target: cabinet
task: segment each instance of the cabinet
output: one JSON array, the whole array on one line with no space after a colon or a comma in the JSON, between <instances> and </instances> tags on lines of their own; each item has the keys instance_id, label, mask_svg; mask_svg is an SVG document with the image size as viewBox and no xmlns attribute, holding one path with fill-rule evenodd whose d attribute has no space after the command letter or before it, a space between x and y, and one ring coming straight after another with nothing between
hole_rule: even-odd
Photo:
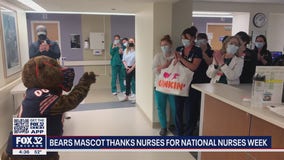
<instances>
[{"instance_id":1,"label":"cabinet","mask_svg":"<svg viewBox=\"0 0 284 160\"><path fill-rule=\"evenodd\" d=\"M284 129L270 123L254 116L248 113L238 109L230 105L210 96L205 95L204 99L203 126L202 131L202 135L207 136L268 136L272 136L272 148L279 149L284 149ZM284 160L284 153L278 152L250 152L246 153L242 152L201 152L201 160L258 160L269 160L267 159L276 160Z\"/></svg>"},{"instance_id":2,"label":"cabinet","mask_svg":"<svg viewBox=\"0 0 284 160\"><path fill-rule=\"evenodd\" d=\"M203 127L202 134L204 136L245 136L249 135L249 127L250 115L245 112L237 109L221 101L210 96L206 95L204 103ZM232 152L201 152L201 160L246 160L247 155L246 153Z\"/></svg>"},{"instance_id":3,"label":"cabinet","mask_svg":"<svg viewBox=\"0 0 284 160\"><path fill-rule=\"evenodd\" d=\"M255 136L268 136L266 135L272 136L272 148L279 149L281 148L282 150L284 147L284 129L283 129L272 124L268 122L254 116L252 116L251 121L251 126L250 135ZM264 153L252 153L250 154L258 160L269 160L267 159L276 160L284 160L284 153L280 152L268 152Z\"/></svg>"}]
</instances>

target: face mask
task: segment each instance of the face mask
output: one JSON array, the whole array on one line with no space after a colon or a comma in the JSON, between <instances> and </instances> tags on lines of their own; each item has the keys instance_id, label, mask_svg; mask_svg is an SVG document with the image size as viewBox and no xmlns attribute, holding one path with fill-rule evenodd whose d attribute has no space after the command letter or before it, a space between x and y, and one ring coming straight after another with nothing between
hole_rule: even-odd
<instances>
[{"instance_id":1,"label":"face mask","mask_svg":"<svg viewBox=\"0 0 284 160\"><path fill-rule=\"evenodd\" d=\"M41 41L43 41L47 39L47 36L42 34L40 35L38 35L38 39Z\"/></svg>"},{"instance_id":2,"label":"face mask","mask_svg":"<svg viewBox=\"0 0 284 160\"><path fill-rule=\"evenodd\" d=\"M186 47L190 45L190 41L187 39L182 39L182 43L184 47Z\"/></svg>"},{"instance_id":3,"label":"face mask","mask_svg":"<svg viewBox=\"0 0 284 160\"><path fill-rule=\"evenodd\" d=\"M128 46L128 42L123 43L124 46L127 47Z\"/></svg>"},{"instance_id":4,"label":"face mask","mask_svg":"<svg viewBox=\"0 0 284 160\"><path fill-rule=\"evenodd\" d=\"M264 42L255 42L255 46L259 49L263 47L264 46Z\"/></svg>"},{"instance_id":5,"label":"face mask","mask_svg":"<svg viewBox=\"0 0 284 160\"><path fill-rule=\"evenodd\" d=\"M119 40L114 40L113 44L118 44L119 42Z\"/></svg>"},{"instance_id":6,"label":"face mask","mask_svg":"<svg viewBox=\"0 0 284 160\"><path fill-rule=\"evenodd\" d=\"M63 77L63 82L58 86L61 87L64 91L68 92L72 89L73 85L74 77L75 77L75 73L73 68L62 68L61 70Z\"/></svg>"},{"instance_id":7,"label":"face mask","mask_svg":"<svg viewBox=\"0 0 284 160\"><path fill-rule=\"evenodd\" d=\"M196 41L196 46L199 46L200 48L200 45L205 44L207 44L207 40L205 39L200 39Z\"/></svg>"},{"instance_id":8,"label":"face mask","mask_svg":"<svg viewBox=\"0 0 284 160\"><path fill-rule=\"evenodd\" d=\"M161 49L164 55L167 55L171 53L170 50L169 46L161 46Z\"/></svg>"},{"instance_id":9,"label":"face mask","mask_svg":"<svg viewBox=\"0 0 284 160\"><path fill-rule=\"evenodd\" d=\"M238 51L239 47L234 45L228 44L227 49L226 47L226 52L232 54L234 54Z\"/></svg>"}]
</instances>

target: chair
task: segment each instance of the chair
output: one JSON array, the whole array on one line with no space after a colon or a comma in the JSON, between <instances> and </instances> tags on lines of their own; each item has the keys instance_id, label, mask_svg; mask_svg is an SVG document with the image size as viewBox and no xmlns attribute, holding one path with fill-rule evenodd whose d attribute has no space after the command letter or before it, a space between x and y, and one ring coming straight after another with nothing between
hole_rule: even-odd
<instances>
[{"instance_id":1,"label":"chair","mask_svg":"<svg viewBox=\"0 0 284 160\"><path fill-rule=\"evenodd\" d=\"M273 66L284 66L284 55L282 55L278 57L273 61Z\"/></svg>"}]
</instances>

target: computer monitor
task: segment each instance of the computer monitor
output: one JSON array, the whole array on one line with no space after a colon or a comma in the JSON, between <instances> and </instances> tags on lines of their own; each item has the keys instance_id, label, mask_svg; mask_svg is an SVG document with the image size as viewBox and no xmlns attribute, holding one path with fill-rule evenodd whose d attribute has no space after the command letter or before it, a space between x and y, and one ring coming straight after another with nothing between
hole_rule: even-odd
<instances>
[{"instance_id":1,"label":"computer monitor","mask_svg":"<svg viewBox=\"0 0 284 160\"><path fill-rule=\"evenodd\" d=\"M282 51L271 51L272 59L273 61L282 55Z\"/></svg>"}]
</instances>

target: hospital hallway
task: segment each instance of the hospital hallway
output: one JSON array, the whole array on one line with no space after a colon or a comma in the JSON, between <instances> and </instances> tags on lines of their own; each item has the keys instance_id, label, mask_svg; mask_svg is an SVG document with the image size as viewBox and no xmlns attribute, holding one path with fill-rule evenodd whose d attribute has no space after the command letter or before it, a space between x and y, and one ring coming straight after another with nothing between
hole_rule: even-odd
<instances>
[{"instance_id":1,"label":"hospital hallway","mask_svg":"<svg viewBox=\"0 0 284 160\"><path fill-rule=\"evenodd\" d=\"M64 136L155 136L159 135L159 128L155 129L151 127L149 122L143 114L141 110L129 101L127 102L119 102L117 97L112 95L109 89L91 89L90 92L83 102L78 108L66 114L72 118L64 120ZM174 159L183 160L196 160L189 152L140 152L132 151L134 152L126 152L122 151L118 152L87 152L81 151L79 152L60 152L60 160L68 160L77 159L84 160L97 159L104 160L102 159L113 160L125 159L146 160L170 160Z\"/></svg>"}]
</instances>

